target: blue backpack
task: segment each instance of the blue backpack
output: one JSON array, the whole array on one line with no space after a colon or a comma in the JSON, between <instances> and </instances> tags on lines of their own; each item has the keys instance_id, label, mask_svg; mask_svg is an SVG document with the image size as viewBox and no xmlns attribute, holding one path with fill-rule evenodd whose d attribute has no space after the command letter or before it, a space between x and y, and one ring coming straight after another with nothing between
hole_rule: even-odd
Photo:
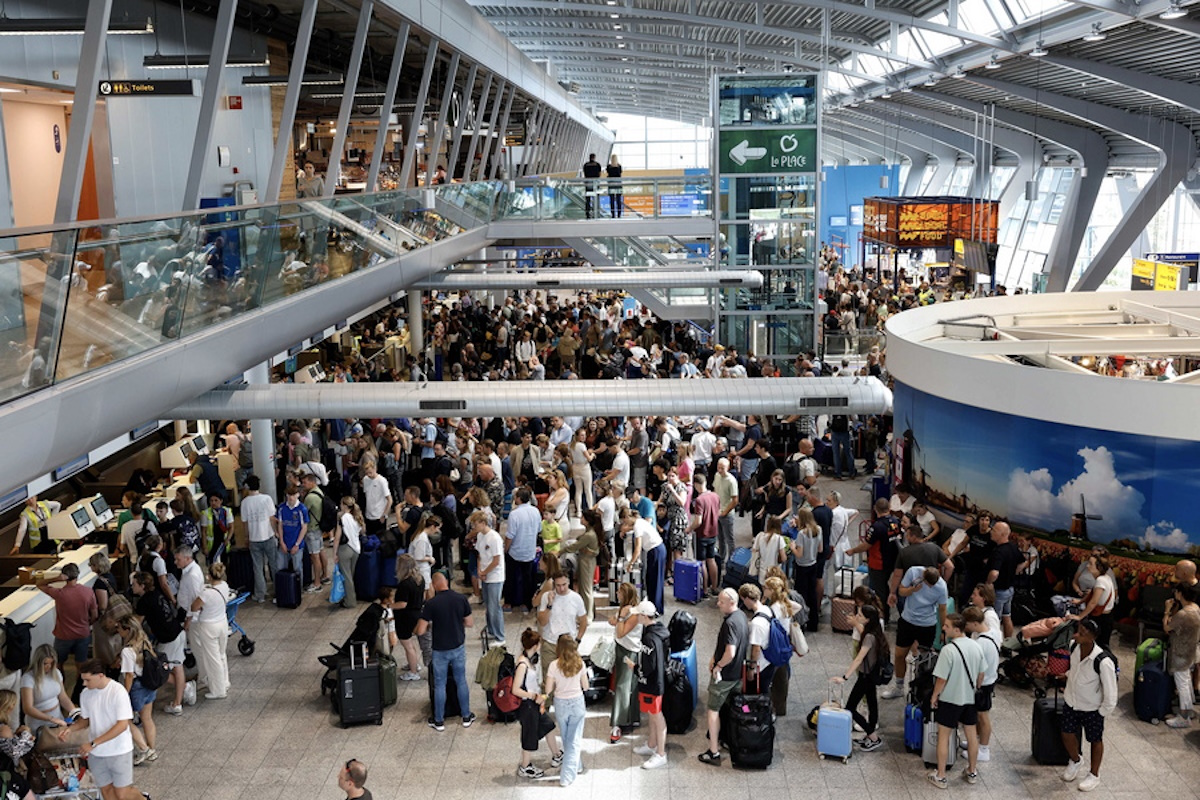
<instances>
[{"instance_id":1,"label":"blue backpack","mask_svg":"<svg viewBox=\"0 0 1200 800\"><path fill-rule=\"evenodd\" d=\"M793 652L789 631L780 620L773 618L759 611L755 616L762 616L767 618L769 622L769 633L767 645L763 649L763 654L769 663L775 666L783 666L789 662Z\"/></svg>"}]
</instances>

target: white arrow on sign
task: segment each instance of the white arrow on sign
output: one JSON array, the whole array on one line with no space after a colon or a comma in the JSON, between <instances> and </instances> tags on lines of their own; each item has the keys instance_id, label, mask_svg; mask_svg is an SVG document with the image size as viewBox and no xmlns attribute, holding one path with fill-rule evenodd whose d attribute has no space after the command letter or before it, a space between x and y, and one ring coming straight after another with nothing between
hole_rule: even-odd
<instances>
[{"instance_id":1,"label":"white arrow on sign","mask_svg":"<svg viewBox=\"0 0 1200 800\"><path fill-rule=\"evenodd\" d=\"M766 156L767 152L766 148L762 147L750 147L748 140L744 139L736 145L729 151L729 155L732 160L740 166L745 164L747 160L755 160L760 159Z\"/></svg>"}]
</instances>

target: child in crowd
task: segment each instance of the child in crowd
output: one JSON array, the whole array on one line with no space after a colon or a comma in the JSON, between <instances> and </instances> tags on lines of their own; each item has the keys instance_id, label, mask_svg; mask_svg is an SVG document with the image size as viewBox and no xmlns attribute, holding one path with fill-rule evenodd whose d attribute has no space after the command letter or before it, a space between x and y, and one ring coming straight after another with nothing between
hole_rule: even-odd
<instances>
[{"instance_id":1,"label":"child in crowd","mask_svg":"<svg viewBox=\"0 0 1200 800\"><path fill-rule=\"evenodd\" d=\"M541 538L544 552L557 554L560 550L563 536L561 526L554 516L554 510L548 506L542 512Z\"/></svg>"}]
</instances>

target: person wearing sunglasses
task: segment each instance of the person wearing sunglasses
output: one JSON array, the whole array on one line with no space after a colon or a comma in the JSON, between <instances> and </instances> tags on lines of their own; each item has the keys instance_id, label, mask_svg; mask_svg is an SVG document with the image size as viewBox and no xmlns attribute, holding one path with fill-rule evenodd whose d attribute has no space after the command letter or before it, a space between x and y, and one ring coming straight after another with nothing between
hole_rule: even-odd
<instances>
[{"instance_id":1,"label":"person wearing sunglasses","mask_svg":"<svg viewBox=\"0 0 1200 800\"><path fill-rule=\"evenodd\" d=\"M350 759L345 764L344 768L339 772L338 781L339 788L346 793L347 800L373 800L372 792L364 787L369 772L366 764L356 759Z\"/></svg>"}]
</instances>

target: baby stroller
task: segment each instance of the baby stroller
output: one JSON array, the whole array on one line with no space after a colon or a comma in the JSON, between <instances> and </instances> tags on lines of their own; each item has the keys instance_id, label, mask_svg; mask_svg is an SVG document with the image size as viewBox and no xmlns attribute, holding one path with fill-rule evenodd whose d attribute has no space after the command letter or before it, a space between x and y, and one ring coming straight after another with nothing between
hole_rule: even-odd
<instances>
[{"instance_id":1,"label":"baby stroller","mask_svg":"<svg viewBox=\"0 0 1200 800\"><path fill-rule=\"evenodd\" d=\"M332 702L336 704L337 673L339 666L350 662L350 647L357 642L359 649L365 642L367 649L367 659L375 658L378 640L379 628L384 612L383 606L377 603L372 603L359 615L354 629L341 646L330 643L335 652L318 657L318 661L327 669L321 681L321 696L329 694Z\"/></svg>"},{"instance_id":2,"label":"baby stroller","mask_svg":"<svg viewBox=\"0 0 1200 800\"><path fill-rule=\"evenodd\" d=\"M239 653L244 656L251 656L255 649L255 642L249 638L247 634L237 621L236 617L238 608L250 597L250 591L245 591L233 598L228 600L226 604L227 621L231 631L238 633L241 637L238 641L237 646Z\"/></svg>"},{"instance_id":3,"label":"baby stroller","mask_svg":"<svg viewBox=\"0 0 1200 800\"><path fill-rule=\"evenodd\" d=\"M1008 682L1021 688L1033 688L1036 697L1045 697L1047 687L1064 683L1069 661L1069 651L1077 625L1076 620L1065 620L1059 617L1049 617L1027 625L1019 630L1014 637L1005 640L1002 645L1001 653L1004 658L1000 665L1000 672Z\"/></svg>"}]
</instances>

